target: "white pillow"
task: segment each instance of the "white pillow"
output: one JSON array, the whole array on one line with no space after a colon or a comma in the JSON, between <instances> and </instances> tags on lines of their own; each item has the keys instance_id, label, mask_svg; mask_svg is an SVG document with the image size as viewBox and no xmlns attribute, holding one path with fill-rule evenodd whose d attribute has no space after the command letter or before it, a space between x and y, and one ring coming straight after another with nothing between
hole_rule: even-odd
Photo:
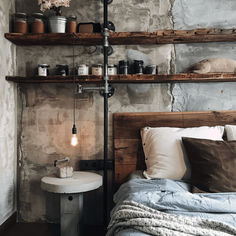
<instances>
[{"instance_id":1,"label":"white pillow","mask_svg":"<svg viewBox=\"0 0 236 236\"><path fill-rule=\"evenodd\" d=\"M225 125L225 129L227 138L228 141L232 141L236 140L236 125Z\"/></svg>"},{"instance_id":2,"label":"white pillow","mask_svg":"<svg viewBox=\"0 0 236 236\"><path fill-rule=\"evenodd\" d=\"M141 134L143 147L147 169L143 174L147 179L158 178L165 178L177 180L183 179L184 174L186 178L190 178L190 170L186 173L187 168L186 165L189 166L184 149L181 138L184 137L188 137L206 139L217 140L221 140L224 132L224 126L217 126L213 127L201 126L203 127L191 128L174 128L164 127L154 128L146 127L141 130Z\"/></svg>"}]
</instances>

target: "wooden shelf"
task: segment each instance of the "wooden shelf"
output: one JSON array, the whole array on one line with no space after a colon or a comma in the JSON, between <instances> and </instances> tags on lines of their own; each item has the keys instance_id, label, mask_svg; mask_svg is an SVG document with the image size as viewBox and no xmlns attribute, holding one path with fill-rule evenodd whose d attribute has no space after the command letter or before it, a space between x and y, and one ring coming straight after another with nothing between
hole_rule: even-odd
<instances>
[{"instance_id":1,"label":"wooden shelf","mask_svg":"<svg viewBox=\"0 0 236 236\"><path fill-rule=\"evenodd\" d=\"M236 29L225 29L203 28L205 29L181 30L160 30L156 32L111 32L110 34L109 41L111 45L129 45L152 44L167 44L196 43L219 42L236 42ZM28 45L73 45L71 44L80 45L102 45L103 41L102 35L99 33L82 33L70 34L66 33L52 34L47 33L43 34L30 34L10 33L6 33L5 37L12 42L17 45L27 46Z\"/></svg>"},{"instance_id":2,"label":"wooden shelf","mask_svg":"<svg viewBox=\"0 0 236 236\"><path fill-rule=\"evenodd\" d=\"M124 75L110 76L109 79L110 83L191 83L202 82L200 83L209 82L236 82L236 73L213 73L203 74L183 73L178 74L168 75L167 74L157 75ZM55 76L41 77L37 76L29 77L11 76L7 76L5 80L12 81L18 83L28 83L32 84L37 83L73 83L73 76L65 76L67 77L59 76ZM76 76L75 79L76 83L87 84L103 84L103 80L102 76L96 76L90 75L88 76Z\"/></svg>"}]
</instances>

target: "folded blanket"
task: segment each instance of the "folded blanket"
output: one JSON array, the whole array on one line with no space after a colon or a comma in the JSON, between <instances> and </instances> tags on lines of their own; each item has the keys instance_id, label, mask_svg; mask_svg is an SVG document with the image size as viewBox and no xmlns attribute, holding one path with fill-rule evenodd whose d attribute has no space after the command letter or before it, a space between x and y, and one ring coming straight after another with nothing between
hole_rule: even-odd
<instances>
[{"instance_id":1,"label":"folded blanket","mask_svg":"<svg viewBox=\"0 0 236 236\"><path fill-rule=\"evenodd\" d=\"M108 231L107 236L111 236L120 231L127 228L131 228L147 233L151 235L166 236L186 236L190 235L207 236L223 236L236 235L236 228L225 223L207 219L203 219L199 217L190 217L186 216L174 215L162 212L148 207L136 202L132 201L125 201L120 205L118 206L112 216L110 223L108 227Z\"/></svg>"}]
</instances>

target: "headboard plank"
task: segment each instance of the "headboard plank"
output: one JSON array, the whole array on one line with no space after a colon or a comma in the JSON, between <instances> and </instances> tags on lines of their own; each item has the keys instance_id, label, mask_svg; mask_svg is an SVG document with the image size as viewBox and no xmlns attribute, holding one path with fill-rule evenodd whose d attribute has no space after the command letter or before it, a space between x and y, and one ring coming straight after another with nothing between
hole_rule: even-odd
<instances>
[{"instance_id":1,"label":"headboard plank","mask_svg":"<svg viewBox=\"0 0 236 236\"><path fill-rule=\"evenodd\" d=\"M129 174L136 170L140 170L145 169L144 155L142 149L140 133L140 129L146 126L155 127L180 127L184 128L187 127L210 126L230 124L236 125L236 111L207 111L203 112L166 112L144 113L115 113L113 116L113 130L114 148L115 170L115 183L116 187L126 181Z\"/></svg>"}]
</instances>

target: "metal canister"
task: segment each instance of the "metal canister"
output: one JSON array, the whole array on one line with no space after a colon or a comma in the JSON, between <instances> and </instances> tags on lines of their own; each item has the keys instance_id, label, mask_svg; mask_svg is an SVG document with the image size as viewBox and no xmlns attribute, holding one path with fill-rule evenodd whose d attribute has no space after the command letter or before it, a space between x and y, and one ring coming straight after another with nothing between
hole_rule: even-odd
<instances>
[{"instance_id":1,"label":"metal canister","mask_svg":"<svg viewBox=\"0 0 236 236\"><path fill-rule=\"evenodd\" d=\"M143 67L144 63L142 60L134 60L133 67L133 73L136 74L143 74L143 73L144 65Z\"/></svg>"},{"instance_id":2,"label":"metal canister","mask_svg":"<svg viewBox=\"0 0 236 236\"><path fill-rule=\"evenodd\" d=\"M124 60L120 60L122 61L119 61L119 74L128 74L129 72L129 62Z\"/></svg>"},{"instance_id":3,"label":"metal canister","mask_svg":"<svg viewBox=\"0 0 236 236\"><path fill-rule=\"evenodd\" d=\"M145 68L145 74L156 74L157 72L157 66L155 65L147 65Z\"/></svg>"},{"instance_id":4,"label":"metal canister","mask_svg":"<svg viewBox=\"0 0 236 236\"><path fill-rule=\"evenodd\" d=\"M89 69L88 65L84 64L79 64L81 65L78 65L77 69L78 75L88 75L89 73Z\"/></svg>"},{"instance_id":5,"label":"metal canister","mask_svg":"<svg viewBox=\"0 0 236 236\"><path fill-rule=\"evenodd\" d=\"M67 76L69 73L69 66L65 64L60 64L56 65L56 75L65 76Z\"/></svg>"},{"instance_id":6,"label":"metal canister","mask_svg":"<svg viewBox=\"0 0 236 236\"><path fill-rule=\"evenodd\" d=\"M103 74L103 65L101 64L96 64L92 65L92 75L96 75L99 76Z\"/></svg>"},{"instance_id":7,"label":"metal canister","mask_svg":"<svg viewBox=\"0 0 236 236\"><path fill-rule=\"evenodd\" d=\"M109 64L111 65L108 65L108 75L117 75L117 66L113 64Z\"/></svg>"},{"instance_id":8,"label":"metal canister","mask_svg":"<svg viewBox=\"0 0 236 236\"><path fill-rule=\"evenodd\" d=\"M38 76L48 76L49 74L49 67L51 67L47 64L39 64L38 67Z\"/></svg>"}]
</instances>

